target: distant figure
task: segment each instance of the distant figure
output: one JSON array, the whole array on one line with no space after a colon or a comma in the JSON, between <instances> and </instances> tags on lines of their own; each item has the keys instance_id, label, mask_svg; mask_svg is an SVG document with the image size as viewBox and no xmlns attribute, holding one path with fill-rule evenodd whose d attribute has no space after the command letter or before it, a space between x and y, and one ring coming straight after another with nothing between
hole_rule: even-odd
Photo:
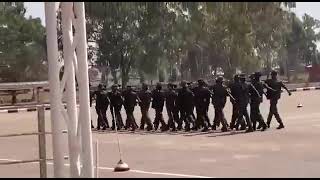
<instances>
[{"instance_id":1,"label":"distant figure","mask_svg":"<svg viewBox=\"0 0 320 180\"><path fill-rule=\"evenodd\" d=\"M133 91L131 86L127 86L127 87L126 91L123 92L124 102L124 107L126 111L127 117L127 119L125 125L125 129L132 128L132 131L135 131L136 128L138 128L136 124L136 122L133 114L135 106L137 105L137 101L139 100L137 93Z\"/></svg>"},{"instance_id":2,"label":"distant figure","mask_svg":"<svg viewBox=\"0 0 320 180\"><path fill-rule=\"evenodd\" d=\"M146 125L147 123L147 131L153 130L153 126L150 118L148 113L149 113L150 104L152 99L152 94L150 90L148 90L148 85L144 83L142 84L142 88L138 95L140 99L139 105L141 110L142 117L141 119L140 130L144 130L145 123Z\"/></svg>"},{"instance_id":3,"label":"distant figure","mask_svg":"<svg viewBox=\"0 0 320 180\"><path fill-rule=\"evenodd\" d=\"M181 88L178 93L178 98L180 113L180 118L177 129L180 130L182 129L182 124L184 120L185 124L185 131L190 131L191 129L190 124L192 123L193 125L195 121L193 113L194 103L194 95L192 91L189 88L186 81L182 81L181 84Z\"/></svg>"},{"instance_id":4,"label":"distant figure","mask_svg":"<svg viewBox=\"0 0 320 180\"><path fill-rule=\"evenodd\" d=\"M162 115L165 99L165 95L163 91L162 92L162 87L161 83L157 83L156 87L157 88L152 91L152 108L155 109L155 118L153 123L154 125L154 129L157 130L160 122L161 122L161 128L160 126L161 131L165 131L169 129L168 128L163 118L163 113Z\"/></svg>"},{"instance_id":5,"label":"distant figure","mask_svg":"<svg viewBox=\"0 0 320 180\"><path fill-rule=\"evenodd\" d=\"M240 78L238 74L236 74L235 76L234 74L234 79L232 83L229 86L231 93L231 94L234 99L230 98L230 100L232 104L232 116L230 124L230 128L231 130L235 128L235 126L238 131L238 127L241 123L241 128L239 129L243 130L246 128L245 123L242 117L240 118L239 119L240 105L240 97L241 89Z\"/></svg>"},{"instance_id":6,"label":"distant figure","mask_svg":"<svg viewBox=\"0 0 320 180\"><path fill-rule=\"evenodd\" d=\"M177 99L178 95L174 90L174 85L171 83L168 84L168 89L165 94L165 100L168 117L168 128L170 128L173 130L171 131L176 131L176 127L175 123L178 122L178 118L175 113L176 113Z\"/></svg>"},{"instance_id":7,"label":"distant figure","mask_svg":"<svg viewBox=\"0 0 320 180\"><path fill-rule=\"evenodd\" d=\"M120 130L124 125L122 120L121 113L120 113L122 108L123 102L123 98L119 89L119 86L116 84L115 83L112 87L112 91L110 92L109 93L110 105L110 109L112 116L112 125L111 129L114 130L115 130L115 120L117 124L117 129Z\"/></svg>"},{"instance_id":8,"label":"distant figure","mask_svg":"<svg viewBox=\"0 0 320 180\"><path fill-rule=\"evenodd\" d=\"M198 79L198 87L196 87L194 91L195 99L195 105L196 109L197 117L195 125L194 130L197 130L203 127L204 128L203 130L204 132L210 130L208 129L209 125L208 122L209 118L207 112L210 102L211 94L210 90L206 87L205 88L205 84L204 80L200 79L199 81Z\"/></svg>"},{"instance_id":9,"label":"distant figure","mask_svg":"<svg viewBox=\"0 0 320 180\"><path fill-rule=\"evenodd\" d=\"M245 131L248 132L253 132L252 122L251 122L247 109L247 107L249 103L249 88L247 83L246 85L246 78L244 74L243 73L240 77L240 84L241 86L239 102L240 107L239 112L239 119L243 117L245 118L246 123L248 127L249 128Z\"/></svg>"},{"instance_id":10,"label":"distant figure","mask_svg":"<svg viewBox=\"0 0 320 180\"><path fill-rule=\"evenodd\" d=\"M100 129L102 126L102 130L107 130L105 129L110 127L109 126L106 115L106 112L110 103L110 101L107 95L106 89L104 88L102 84L99 84L98 88L99 89L92 94L96 97L96 111L98 116L97 123L97 130L101 130Z\"/></svg>"},{"instance_id":11,"label":"distant figure","mask_svg":"<svg viewBox=\"0 0 320 180\"><path fill-rule=\"evenodd\" d=\"M291 95L291 93L287 88L282 82L277 80L277 73L276 71L272 71L271 74L271 79L267 79L265 82L265 86L267 89L267 99L271 100L270 101L270 109L269 114L267 120L267 125L270 129L270 125L273 114L279 124L280 125L276 128L279 129L284 128L284 125L282 120L278 112L277 104L279 99L281 98L281 88L284 88L288 93L290 97Z\"/></svg>"},{"instance_id":12,"label":"distant figure","mask_svg":"<svg viewBox=\"0 0 320 180\"><path fill-rule=\"evenodd\" d=\"M216 126L217 128L219 121L222 125L222 127L221 131L224 132L228 131L227 126L228 128L228 124L224 115L223 109L224 109L226 103L226 99L228 95L228 93L226 87L223 86L223 77L219 77L216 79L216 83L212 88L212 94L213 92L212 99L212 103L214 107L215 111L214 121L212 126L212 130L216 130Z\"/></svg>"},{"instance_id":13,"label":"distant figure","mask_svg":"<svg viewBox=\"0 0 320 180\"><path fill-rule=\"evenodd\" d=\"M249 86L250 102L250 117L253 125L253 129L255 132L256 128L256 123L259 122L259 126L261 126L263 132L267 127L267 125L266 125L262 116L260 112L260 105L263 101L263 96L264 92L263 91L264 87L262 83L260 81L261 74L260 72L256 72L250 76L251 82Z\"/></svg>"}]
</instances>

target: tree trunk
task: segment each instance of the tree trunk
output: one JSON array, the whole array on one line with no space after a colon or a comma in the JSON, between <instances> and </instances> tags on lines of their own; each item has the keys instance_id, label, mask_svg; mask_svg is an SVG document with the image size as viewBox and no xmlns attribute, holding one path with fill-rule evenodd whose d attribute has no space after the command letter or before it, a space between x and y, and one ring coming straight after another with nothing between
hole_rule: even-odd
<instances>
[{"instance_id":1,"label":"tree trunk","mask_svg":"<svg viewBox=\"0 0 320 180\"><path fill-rule=\"evenodd\" d=\"M143 72L139 70L138 74L139 72L140 82L140 83L144 83L145 81L145 77Z\"/></svg>"},{"instance_id":2,"label":"tree trunk","mask_svg":"<svg viewBox=\"0 0 320 180\"><path fill-rule=\"evenodd\" d=\"M118 81L117 74L116 70L111 68L111 74L113 78L113 82L114 84L118 84Z\"/></svg>"}]
</instances>

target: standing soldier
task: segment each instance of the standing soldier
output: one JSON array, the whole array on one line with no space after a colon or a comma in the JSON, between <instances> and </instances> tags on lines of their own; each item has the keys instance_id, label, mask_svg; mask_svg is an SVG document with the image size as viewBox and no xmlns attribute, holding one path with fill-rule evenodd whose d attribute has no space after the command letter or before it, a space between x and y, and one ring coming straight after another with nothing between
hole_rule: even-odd
<instances>
[{"instance_id":1,"label":"standing soldier","mask_svg":"<svg viewBox=\"0 0 320 180\"><path fill-rule=\"evenodd\" d=\"M212 103L214 107L215 111L214 121L212 126L212 130L216 130L216 128L219 122L221 123L223 127L222 127L221 131L224 132L228 131L227 126L228 128L228 125L224 115L223 108L225 107L226 101L228 94L226 87L223 86L223 77L219 77L216 79L216 83L212 88L212 94L213 92L212 99Z\"/></svg>"},{"instance_id":2,"label":"standing soldier","mask_svg":"<svg viewBox=\"0 0 320 180\"><path fill-rule=\"evenodd\" d=\"M206 87L205 86L205 82L201 79L199 80L198 81L198 87L194 89L196 90L194 92L195 98L195 102L197 117L195 125L194 130L197 130L202 127L204 128L203 131L208 131L208 127L209 125L207 121L209 119L207 114L208 104L210 104L211 93L209 89Z\"/></svg>"},{"instance_id":3,"label":"standing soldier","mask_svg":"<svg viewBox=\"0 0 320 180\"><path fill-rule=\"evenodd\" d=\"M172 131L176 131L176 127L175 122L178 122L178 119L176 119L177 117L175 113L176 113L177 99L177 94L174 90L174 85L172 83L168 83L168 90L165 95L166 100L165 98L167 112L168 118L168 128L172 128Z\"/></svg>"},{"instance_id":4,"label":"standing soldier","mask_svg":"<svg viewBox=\"0 0 320 180\"><path fill-rule=\"evenodd\" d=\"M119 86L116 84L115 83L112 87L112 91L109 93L110 105L110 109L112 116L112 125L111 129L114 130L115 128L115 119L117 122L117 129L119 130L124 126L123 123L121 115L121 110L123 103L123 98L120 91L118 90Z\"/></svg>"},{"instance_id":5,"label":"standing soldier","mask_svg":"<svg viewBox=\"0 0 320 180\"><path fill-rule=\"evenodd\" d=\"M191 90L187 87L187 83L186 81L182 81L181 84L181 88L179 92L178 93L178 97L180 113L180 118L177 129L180 130L182 129L182 124L184 120L185 123L185 131L190 131L190 123L194 123L193 111L194 105L194 95Z\"/></svg>"},{"instance_id":6,"label":"standing soldier","mask_svg":"<svg viewBox=\"0 0 320 180\"><path fill-rule=\"evenodd\" d=\"M281 97L281 88L284 88L288 93L290 97L291 95L291 93L287 88L282 82L277 80L277 73L276 71L272 71L271 74L271 79L267 79L265 83L265 85L267 89L267 99L271 100L270 101L270 109L269 114L267 120L267 126L270 127L271 120L273 115L274 115L279 125L277 128L278 129L284 128L284 125L281 118L280 117L277 106L278 101Z\"/></svg>"},{"instance_id":7,"label":"standing soldier","mask_svg":"<svg viewBox=\"0 0 320 180\"><path fill-rule=\"evenodd\" d=\"M149 113L149 109L152 97L152 93L148 90L148 88L147 84L143 83L142 85L142 89L139 93L138 95L140 99L139 105L140 107L142 116L141 121L140 130L144 130L145 123L146 125L147 123L147 130L149 131L153 129L153 124L152 126L151 120L148 113Z\"/></svg>"},{"instance_id":8,"label":"standing soldier","mask_svg":"<svg viewBox=\"0 0 320 180\"><path fill-rule=\"evenodd\" d=\"M264 89L263 85L260 81L261 73L257 72L250 76L251 82L249 86L250 102L250 117L253 124L253 129L255 132L256 128L256 123L259 122L259 125L262 126L262 131L264 131L267 127L262 116L260 112L260 105L263 101L263 89Z\"/></svg>"},{"instance_id":9,"label":"standing soldier","mask_svg":"<svg viewBox=\"0 0 320 180\"><path fill-rule=\"evenodd\" d=\"M156 87L157 88L152 91L152 108L155 109L155 113L154 126L155 130L157 130L160 122L161 122L161 127L159 128L163 131L164 131L168 130L167 126L163 118L163 113L162 115L164 105L165 97L163 90L162 92L162 87L161 83L157 83Z\"/></svg>"},{"instance_id":10,"label":"standing soldier","mask_svg":"<svg viewBox=\"0 0 320 180\"><path fill-rule=\"evenodd\" d=\"M123 94L124 100L124 106L127 116L126 122L125 125L125 129L132 128L132 132L133 130L134 132L137 127L135 119L133 114L135 106L137 105L137 101L139 100L138 95L133 91L131 86L127 86L126 92L125 90Z\"/></svg>"},{"instance_id":11,"label":"standing soldier","mask_svg":"<svg viewBox=\"0 0 320 180\"><path fill-rule=\"evenodd\" d=\"M249 128L245 131L248 132L253 132L253 130L252 123L248 114L247 107L250 99L249 98L249 88L247 84L246 83L246 79L244 74L243 73L240 77L240 83L241 87L239 99L239 116L238 120L240 120L244 115L245 121L246 119L246 123L248 127Z\"/></svg>"},{"instance_id":12,"label":"standing soldier","mask_svg":"<svg viewBox=\"0 0 320 180\"><path fill-rule=\"evenodd\" d=\"M102 127L102 130L106 130L106 128L109 128L109 125L107 120L106 113L108 107L110 103L109 99L105 90L102 84L99 84L98 86L98 90L93 93L93 94L96 98L96 104L95 108L98 116L97 123L97 130L100 130L100 127Z\"/></svg>"}]
</instances>

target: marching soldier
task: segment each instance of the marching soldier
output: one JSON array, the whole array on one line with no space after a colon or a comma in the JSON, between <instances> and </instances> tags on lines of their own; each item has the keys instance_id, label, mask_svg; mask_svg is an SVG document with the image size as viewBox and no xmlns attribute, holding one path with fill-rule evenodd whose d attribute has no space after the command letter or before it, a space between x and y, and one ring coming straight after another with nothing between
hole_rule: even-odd
<instances>
[{"instance_id":1,"label":"marching soldier","mask_svg":"<svg viewBox=\"0 0 320 180\"><path fill-rule=\"evenodd\" d=\"M110 103L110 101L104 88L102 84L99 84L98 86L98 90L93 93L94 96L96 96L96 104L95 108L98 116L97 123L97 130L100 130L100 127L102 127L102 130L106 130L106 128L109 128L109 125L107 120L106 113L108 107Z\"/></svg>"},{"instance_id":2,"label":"marching soldier","mask_svg":"<svg viewBox=\"0 0 320 180\"><path fill-rule=\"evenodd\" d=\"M194 95L192 91L188 88L187 83L186 81L182 81L181 84L181 88L179 92L178 93L178 98L180 113L180 118L177 129L180 130L182 129L182 124L184 120L185 123L185 131L190 131L190 124L195 122L193 115L194 102Z\"/></svg>"},{"instance_id":3,"label":"marching soldier","mask_svg":"<svg viewBox=\"0 0 320 180\"><path fill-rule=\"evenodd\" d=\"M120 91L119 90L119 86L116 84L115 83L112 87L112 91L109 93L110 105L110 109L112 116L112 125L111 129L114 130L115 128L115 122L116 120L117 129L119 130L124 126L121 115L121 110L123 103L123 98Z\"/></svg>"},{"instance_id":4,"label":"marching soldier","mask_svg":"<svg viewBox=\"0 0 320 180\"><path fill-rule=\"evenodd\" d=\"M133 114L135 106L137 105L137 101L139 101L138 95L133 91L131 86L127 86L127 87L126 91L123 92L124 102L124 106L127 116L125 127L125 129L132 128L132 132L133 130L134 132L137 127L135 119Z\"/></svg>"},{"instance_id":5,"label":"marching soldier","mask_svg":"<svg viewBox=\"0 0 320 180\"><path fill-rule=\"evenodd\" d=\"M224 132L228 131L227 127L228 127L227 121L226 121L223 110L225 106L226 102L226 97L227 99L228 93L226 87L223 86L223 77L219 77L216 79L216 83L212 88L212 103L214 107L215 111L214 121L212 126L212 130L216 130L216 126L217 127L219 122L221 123L223 127L222 127L221 131Z\"/></svg>"},{"instance_id":6,"label":"marching soldier","mask_svg":"<svg viewBox=\"0 0 320 180\"><path fill-rule=\"evenodd\" d=\"M138 96L140 100L139 104L141 111L142 116L141 121L140 130L144 130L145 123L146 125L147 123L147 130L149 131L153 129L153 126L150 118L148 112L149 114L149 109L152 98L152 94L151 91L148 90L148 88L147 84L143 83L142 86L142 88L138 95Z\"/></svg>"},{"instance_id":7,"label":"marching soldier","mask_svg":"<svg viewBox=\"0 0 320 180\"><path fill-rule=\"evenodd\" d=\"M169 130L163 118L163 113L162 115L164 105L165 97L163 90L162 92L162 87L161 83L157 83L156 87L157 88L152 91L152 108L155 109L155 113L154 126L155 130L157 130L160 122L161 122L161 127L159 128L163 131Z\"/></svg>"},{"instance_id":8,"label":"marching soldier","mask_svg":"<svg viewBox=\"0 0 320 180\"><path fill-rule=\"evenodd\" d=\"M187 85L189 89L190 89L193 94L195 93L196 86L194 82L188 82ZM196 104L192 103L192 116L194 120L194 122L192 122L193 126L194 128L195 126L195 121L196 117L194 113L195 105Z\"/></svg>"},{"instance_id":9,"label":"marching soldier","mask_svg":"<svg viewBox=\"0 0 320 180\"><path fill-rule=\"evenodd\" d=\"M230 100L232 104L232 116L230 124L230 129L232 130L235 126L237 121L237 127L241 122L241 130L244 130L245 128L245 124L241 116L240 120L239 118L240 102L239 103L241 87L239 75L234 75L234 80L232 84L231 82L230 88L231 94L234 98L235 99L230 98Z\"/></svg>"},{"instance_id":10,"label":"marching soldier","mask_svg":"<svg viewBox=\"0 0 320 180\"><path fill-rule=\"evenodd\" d=\"M168 128L172 128L172 131L176 131L176 127L175 122L178 122L178 119L176 119L177 117L175 113L176 113L177 99L177 94L174 90L174 85L171 83L169 83L168 86L168 90L165 95L166 100L165 98L167 112L168 116Z\"/></svg>"},{"instance_id":11,"label":"marching soldier","mask_svg":"<svg viewBox=\"0 0 320 180\"><path fill-rule=\"evenodd\" d=\"M208 125L209 127L208 120L209 118L207 113L208 107L210 103L211 94L210 90L206 87L205 86L205 82L201 79L199 80L198 81L198 86L194 91L195 98L195 102L197 117L195 125L194 130L197 130L202 127L204 128L203 131L208 131Z\"/></svg>"},{"instance_id":12,"label":"marching soldier","mask_svg":"<svg viewBox=\"0 0 320 180\"><path fill-rule=\"evenodd\" d=\"M248 114L247 108L249 101L249 90L248 86L245 81L246 81L246 79L244 74L243 73L240 77L240 83L241 87L239 99L239 108L240 106L239 113L239 117L238 119L242 118L244 116L246 123L248 127L249 128L245 131L248 132L253 132L253 130L252 123Z\"/></svg>"},{"instance_id":13,"label":"marching soldier","mask_svg":"<svg viewBox=\"0 0 320 180\"><path fill-rule=\"evenodd\" d=\"M251 82L249 86L250 102L250 114L251 120L253 124L253 129L255 132L256 128L256 123L259 122L259 124L262 128L262 131L264 131L267 127L262 116L260 112L260 105L263 101L263 89L264 89L263 85L260 81L261 73L257 72L250 76Z\"/></svg>"},{"instance_id":14,"label":"marching soldier","mask_svg":"<svg viewBox=\"0 0 320 180\"><path fill-rule=\"evenodd\" d=\"M91 110L93 99L93 91L92 93L90 89L91 87L91 83L89 83L89 94L90 104L90 108ZM94 126L91 118L91 127L93 130Z\"/></svg>"},{"instance_id":15,"label":"marching soldier","mask_svg":"<svg viewBox=\"0 0 320 180\"><path fill-rule=\"evenodd\" d=\"M277 73L276 71L272 71L271 74L271 79L267 79L265 83L265 85L267 89L267 99L271 100L270 101L270 109L269 114L267 120L267 126L270 127L271 120L273 115L274 115L279 125L277 128L278 129L284 128L284 125L282 120L278 112L277 104L279 99L281 98L281 88L284 88L288 93L290 97L291 95L291 93L287 88L282 82L277 80Z\"/></svg>"}]
</instances>

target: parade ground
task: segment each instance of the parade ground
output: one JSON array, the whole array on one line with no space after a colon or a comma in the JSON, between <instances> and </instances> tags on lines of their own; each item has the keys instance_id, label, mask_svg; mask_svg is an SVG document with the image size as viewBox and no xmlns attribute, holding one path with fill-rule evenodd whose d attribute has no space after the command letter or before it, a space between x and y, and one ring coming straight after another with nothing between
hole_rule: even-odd
<instances>
[{"instance_id":1,"label":"parade ground","mask_svg":"<svg viewBox=\"0 0 320 180\"><path fill-rule=\"evenodd\" d=\"M293 92L292 97L283 92L279 105L279 111L285 125L285 129L277 130L278 123L273 119L270 128L264 132L257 131L252 133L245 133L241 131L232 131L223 133L219 130L206 132L154 132L138 131L134 132L120 131L119 135L124 160L132 170L125 172L112 172L119 159L116 134L110 130L103 132L93 131L93 144L98 139L99 147L98 152L99 162L98 173L100 177L144 177L175 178L212 177L320 177L320 145L319 141L320 133L320 90L311 91ZM18 137L0 137L0 162L34 159L38 159L38 136L20 136ZM37 112L20 112L18 113L0 113L0 135L16 133L37 132ZM25 163L27 164L0 165L0 177L39 177L39 163ZM265 98L260 110L266 120L269 109L269 103ZM47 134L47 158L52 158L51 134ZM50 111L46 111L46 131L51 133ZM231 113L231 105L228 101L225 111L226 118L230 123ZM48 177L53 177L53 170L52 161L48 161ZM140 108L136 106L135 113L136 120L140 125ZM96 114L93 106L91 110L94 124L96 126ZM209 117L212 123L214 115L212 104L210 108ZM108 120L111 125L111 115L108 109ZM154 118L154 110L150 109L151 118ZM296 108L299 103L304 106L300 108ZM164 109L164 117L167 122L167 117ZM124 121L127 116L123 113ZM68 160L65 165L68 166Z\"/></svg>"}]
</instances>

